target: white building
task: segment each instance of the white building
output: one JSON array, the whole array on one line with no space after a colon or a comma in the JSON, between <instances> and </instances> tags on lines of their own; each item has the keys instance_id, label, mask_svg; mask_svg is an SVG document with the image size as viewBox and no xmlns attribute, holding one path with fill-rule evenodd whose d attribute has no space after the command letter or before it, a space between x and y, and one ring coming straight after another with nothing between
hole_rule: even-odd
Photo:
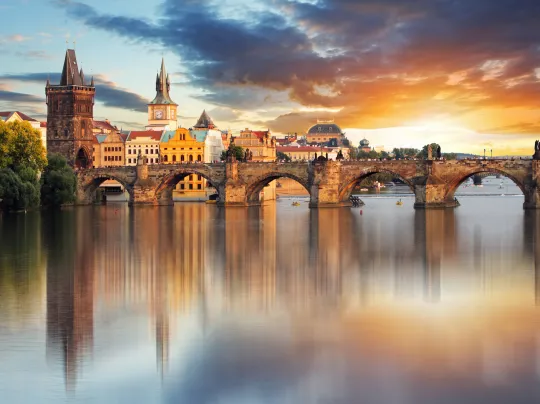
<instances>
[{"instance_id":1,"label":"white building","mask_svg":"<svg viewBox=\"0 0 540 404\"><path fill-rule=\"evenodd\" d=\"M45 149L47 148L46 139L46 122L41 122L35 119L34 119L23 113L18 111L6 111L4 112L0 112L0 120L1 120L7 123L11 122L20 121L24 121L29 123L35 129L39 130L41 134L41 140L43 145Z\"/></svg>"},{"instance_id":2,"label":"white building","mask_svg":"<svg viewBox=\"0 0 540 404\"><path fill-rule=\"evenodd\" d=\"M162 131L149 130L145 131L129 131L125 144L125 161L127 166L131 166L136 165L139 152L144 157L146 157L147 164L156 164L160 163L160 140L163 133Z\"/></svg>"}]
</instances>

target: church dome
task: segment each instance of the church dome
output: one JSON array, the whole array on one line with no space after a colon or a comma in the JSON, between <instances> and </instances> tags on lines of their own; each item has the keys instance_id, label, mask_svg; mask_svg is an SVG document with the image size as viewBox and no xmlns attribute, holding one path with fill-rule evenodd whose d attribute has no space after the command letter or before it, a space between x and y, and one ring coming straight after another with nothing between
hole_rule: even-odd
<instances>
[{"instance_id":1,"label":"church dome","mask_svg":"<svg viewBox=\"0 0 540 404\"><path fill-rule=\"evenodd\" d=\"M333 123L318 123L309 128L308 133L308 134L312 135L323 134L342 134L342 132L341 128L337 125Z\"/></svg>"},{"instance_id":2,"label":"church dome","mask_svg":"<svg viewBox=\"0 0 540 404\"><path fill-rule=\"evenodd\" d=\"M360 146L365 147L369 146L369 144L370 144L368 140L364 138L364 140L363 138L360 142Z\"/></svg>"}]
</instances>

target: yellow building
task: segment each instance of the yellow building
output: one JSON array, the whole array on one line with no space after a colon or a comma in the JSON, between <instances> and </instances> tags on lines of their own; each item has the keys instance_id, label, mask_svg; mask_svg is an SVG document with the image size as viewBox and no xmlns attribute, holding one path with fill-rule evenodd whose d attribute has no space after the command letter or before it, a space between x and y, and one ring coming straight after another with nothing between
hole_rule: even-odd
<instances>
[{"instance_id":1,"label":"yellow building","mask_svg":"<svg viewBox=\"0 0 540 404\"><path fill-rule=\"evenodd\" d=\"M192 136L189 130L185 128L180 128L175 131L165 131L162 136L160 144L160 150L161 162L164 164L178 164L186 163L203 162L205 143L197 141L196 137ZM179 182L176 186L173 197L185 200L203 200L207 199L206 192L206 181L201 175L191 174Z\"/></svg>"},{"instance_id":2,"label":"yellow building","mask_svg":"<svg viewBox=\"0 0 540 404\"><path fill-rule=\"evenodd\" d=\"M245 150L252 152L252 161L262 161L267 162L276 160L276 138L270 135L270 131L253 131L247 128L239 133L241 134L233 138L235 145L241 147Z\"/></svg>"},{"instance_id":3,"label":"yellow building","mask_svg":"<svg viewBox=\"0 0 540 404\"><path fill-rule=\"evenodd\" d=\"M107 135L103 134L95 135L93 143L93 167L101 167L124 166L125 165L125 143L127 135L119 133L111 133Z\"/></svg>"}]
</instances>

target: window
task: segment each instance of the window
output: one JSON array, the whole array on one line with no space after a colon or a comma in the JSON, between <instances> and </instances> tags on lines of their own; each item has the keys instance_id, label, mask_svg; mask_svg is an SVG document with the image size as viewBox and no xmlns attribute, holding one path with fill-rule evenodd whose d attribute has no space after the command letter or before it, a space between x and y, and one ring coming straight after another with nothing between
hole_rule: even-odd
<instances>
[{"instance_id":1,"label":"window","mask_svg":"<svg viewBox=\"0 0 540 404\"><path fill-rule=\"evenodd\" d=\"M154 154L154 149L151 149L150 152L150 154Z\"/></svg>"},{"instance_id":2,"label":"window","mask_svg":"<svg viewBox=\"0 0 540 404\"><path fill-rule=\"evenodd\" d=\"M198 162L202 161L201 155L198 155L197 157L197 161L200 161Z\"/></svg>"},{"instance_id":3,"label":"window","mask_svg":"<svg viewBox=\"0 0 540 404\"><path fill-rule=\"evenodd\" d=\"M202 175L198 175L198 177L197 177L200 182L202 179Z\"/></svg>"},{"instance_id":4,"label":"window","mask_svg":"<svg viewBox=\"0 0 540 404\"><path fill-rule=\"evenodd\" d=\"M181 190L185 189L185 185L183 183L181 184L180 185L180 189L183 189Z\"/></svg>"},{"instance_id":5,"label":"window","mask_svg":"<svg viewBox=\"0 0 540 404\"><path fill-rule=\"evenodd\" d=\"M183 163L184 159L184 155L181 155L181 160Z\"/></svg>"},{"instance_id":6,"label":"window","mask_svg":"<svg viewBox=\"0 0 540 404\"><path fill-rule=\"evenodd\" d=\"M168 162L168 156L166 155L164 155L163 160L164 162Z\"/></svg>"},{"instance_id":7,"label":"window","mask_svg":"<svg viewBox=\"0 0 540 404\"><path fill-rule=\"evenodd\" d=\"M176 155L173 155L172 157L172 161L175 162L176 162Z\"/></svg>"},{"instance_id":8,"label":"window","mask_svg":"<svg viewBox=\"0 0 540 404\"><path fill-rule=\"evenodd\" d=\"M193 156L191 155L189 155L189 161L192 162L193 160Z\"/></svg>"},{"instance_id":9,"label":"window","mask_svg":"<svg viewBox=\"0 0 540 404\"><path fill-rule=\"evenodd\" d=\"M192 190L193 190L193 184L189 184L189 189Z\"/></svg>"},{"instance_id":10,"label":"window","mask_svg":"<svg viewBox=\"0 0 540 404\"><path fill-rule=\"evenodd\" d=\"M198 190L201 190L202 188L202 184L198 184L197 187Z\"/></svg>"}]
</instances>

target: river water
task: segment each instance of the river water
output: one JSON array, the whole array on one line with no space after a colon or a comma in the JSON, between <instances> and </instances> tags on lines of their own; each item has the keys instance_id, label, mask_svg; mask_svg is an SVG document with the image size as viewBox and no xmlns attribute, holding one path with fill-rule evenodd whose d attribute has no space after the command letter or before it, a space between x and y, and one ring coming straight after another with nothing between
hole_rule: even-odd
<instances>
[{"instance_id":1,"label":"river water","mask_svg":"<svg viewBox=\"0 0 540 404\"><path fill-rule=\"evenodd\" d=\"M125 204L72 208L56 212L18 214L0 217L0 402L5 403L395 403L536 403L540 396L540 212L525 212L516 187L501 188L498 179L489 187L459 190L460 207L454 210L414 211L413 198L403 195L404 206L396 206L396 195L366 196L364 208L309 210L305 199L296 207L286 198L259 208L218 208L213 205L186 203L168 207L128 208Z\"/></svg>"}]
</instances>

